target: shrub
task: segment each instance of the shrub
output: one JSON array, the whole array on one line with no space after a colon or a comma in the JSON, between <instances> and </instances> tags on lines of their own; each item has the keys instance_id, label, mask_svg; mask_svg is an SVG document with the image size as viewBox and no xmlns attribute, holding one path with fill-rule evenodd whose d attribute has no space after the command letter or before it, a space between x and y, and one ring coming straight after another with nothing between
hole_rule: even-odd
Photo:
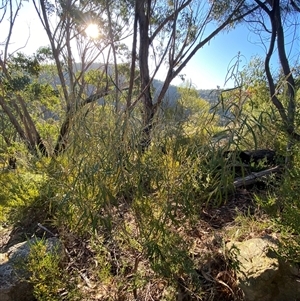
<instances>
[{"instance_id":1,"label":"shrub","mask_svg":"<svg viewBox=\"0 0 300 301\"><path fill-rule=\"evenodd\" d=\"M76 280L69 275L62 265L62 260L60 252L57 250L53 250L49 251L44 240L38 240L33 244L32 244L25 268L30 274L29 282L33 285L33 290L35 298L39 301L55 301L68 300L73 301L78 300L82 300L76 288Z\"/></svg>"}]
</instances>

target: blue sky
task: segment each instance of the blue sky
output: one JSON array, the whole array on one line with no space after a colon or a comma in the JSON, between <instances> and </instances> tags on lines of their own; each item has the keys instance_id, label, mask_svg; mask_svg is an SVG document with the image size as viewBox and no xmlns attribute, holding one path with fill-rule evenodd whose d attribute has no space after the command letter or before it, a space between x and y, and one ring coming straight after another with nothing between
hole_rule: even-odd
<instances>
[{"instance_id":1,"label":"blue sky","mask_svg":"<svg viewBox=\"0 0 300 301\"><path fill-rule=\"evenodd\" d=\"M186 79L192 81L196 88L201 89L212 89L218 86L224 87L226 76L229 67L235 59L239 52L242 57L242 61L241 66L246 66L254 56L259 56L264 57L266 51L262 46L260 42L259 37L250 32L245 25L240 25L228 32L226 31L222 32L201 49L188 64L182 73L186 75ZM26 47L20 50L30 54L35 52L39 46L44 46L49 44L46 35L34 10L32 3L25 3L18 18L12 41L11 49L15 49L27 43ZM297 40L292 46L289 41L295 37L291 32L288 33L287 46L288 53L292 47L293 60L299 60L299 31L296 36ZM0 25L0 42L5 39L4 33L8 32L3 21ZM171 83L176 85L182 83L181 79L177 78ZM273 62L276 64L277 56L274 56ZM158 78L163 80L163 75L159 74ZM233 85L230 81L227 86Z\"/></svg>"},{"instance_id":2,"label":"blue sky","mask_svg":"<svg viewBox=\"0 0 300 301\"><path fill-rule=\"evenodd\" d=\"M186 78L191 80L197 88L206 89L216 88L218 86L223 87L225 82L226 76L230 67L236 60L238 53L241 55L241 66L246 65L250 62L251 58L258 55L264 57L262 56L266 53L260 45L255 44L256 37L252 34L249 33L248 29L244 26L240 26L229 32L225 31L214 38L197 53L187 66L183 73L186 74ZM179 83L179 79L174 82Z\"/></svg>"},{"instance_id":3,"label":"blue sky","mask_svg":"<svg viewBox=\"0 0 300 301\"><path fill-rule=\"evenodd\" d=\"M224 31L217 36L208 44L201 49L190 62L183 73L187 75L187 79L191 80L197 88L202 89L216 88L217 86L224 87L226 76L229 68L236 60L238 53L241 55L240 60L241 60L240 67L247 66L253 57L258 56L264 59L267 50L265 48L262 44L259 37L253 33L244 25L239 25L238 27L230 31ZM286 49L289 56L293 62L299 62L300 51L299 28L296 36L292 35L292 30L288 33L286 41ZM274 53L271 62L273 67L276 68L278 60L277 53ZM226 87L232 86L232 82L229 81ZM175 84L180 83L180 79L176 79ZM291 44L291 40L296 37L298 38Z\"/></svg>"}]
</instances>

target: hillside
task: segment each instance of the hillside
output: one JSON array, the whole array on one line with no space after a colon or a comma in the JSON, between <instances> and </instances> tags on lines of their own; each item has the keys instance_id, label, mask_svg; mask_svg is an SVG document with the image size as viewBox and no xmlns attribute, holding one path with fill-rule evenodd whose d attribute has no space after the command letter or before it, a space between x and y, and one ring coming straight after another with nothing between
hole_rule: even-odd
<instances>
[{"instance_id":1,"label":"hillside","mask_svg":"<svg viewBox=\"0 0 300 301\"><path fill-rule=\"evenodd\" d=\"M218 90L208 89L199 89L198 92L200 97L207 101L212 105L216 104L218 100L218 96L219 92ZM178 87L173 85L170 85L167 91L165 98L165 104L172 106L174 106L179 98ZM154 79L153 84L154 90L155 88L154 99L158 94L163 85L163 82L159 80Z\"/></svg>"}]
</instances>

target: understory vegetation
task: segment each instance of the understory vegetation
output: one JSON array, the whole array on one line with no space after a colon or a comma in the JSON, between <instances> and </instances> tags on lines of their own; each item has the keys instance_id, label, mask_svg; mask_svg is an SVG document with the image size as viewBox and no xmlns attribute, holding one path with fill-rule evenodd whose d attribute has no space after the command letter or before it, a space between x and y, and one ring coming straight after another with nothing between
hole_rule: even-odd
<instances>
[{"instance_id":1,"label":"understory vegetation","mask_svg":"<svg viewBox=\"0 0 300 301\"><path fill-rule=\"evenodd\" d=\"M1 34L7 33L0 44L0 235L9 229L10 237L1 239L0 251L5 252L15 243L37 237L23 266L37 301L80 300L89 301L166 300L197 300L210 301L243 300L243 293L237 284L238 263L233 260L236 250L227 250L226 242L274 235L279 245L276 255L299 264L300 199L300 175L299 54L298 49L300 1L220 0L209 1L189 0L158 1L154 0L65 0L2 0L0 19ZM264 57L252 57L244 64L243 53L238 53L228 67L224 86L201 94L183 72L194 56L220 33L233 31L241 25L247 34L253 36L265 52ZM49 45L38 45L35 53L29 53L26 45L19 46L15 33L24 14L39 25ZM47 251L47 241L55 236L62 246L53 252ZM175 87L170 84L179 77L183 83ZM40 35L33 30L27 41ZM202 66L194 66L197 71L202 72Z\"/></svg>"},{"instance_id":2,"label":"understory vegetation","mask_svg":"<svg viewBox=\"0 0 300 301\"><path fill-rule=\"evenodd\" d=\"M225 151L263 148L274 149L279 154L284 155L284 137L272 134L273 129L270 118L261 119L261 123L256 123L260 111L250 108L244 113L242 109L235 115L231 114L221 122L219 115L213 113L205 101L197 98L197 92L190 88L182 88L180 107L168 109L160 114L155 121L151 144L146 151L139 147L139 129L138 116L123 116L114 112L114 107L109 105L94 106L92 112L79 116L74 124L72 142L62 156L37 159L16 143L14 151L18 159L17 169L4 169L1 173L1 222L26 229L26 235L30 236L34 234L44 239L55 234L65 245L66 257L45 255L45 247L34 246L27 268L33 273L30 280L34 285L35 296L39 300L129 300L134 299L153 300L175 300L180 295L195 300L232 300L241 294L234 282L234 269L223 250L226 239L243 240L251 235L259 236L266 231L281 232L282 256L294 261L298 259L299 205L298 197L299 161L296 145L294 149L294 166L283 175L265 179L261 191L255 185L248 189L248 197L240 196L241 200L233 200L242 188L236 189L233 184L235 178L242 177L249 173L248 168L254 171L262 169L254 162L244 166L238 157L225 157ZM230 206L232 210L211 222L204 213ZM38 223L47 228L52 234L38 227ZM217 276L226 270L226 277ZM213 223L226 225L231 225L223 228ZM240 202L244 203L244 208L239 206ZM264 168L263 159L259 164ZM234 104L230 99L229 107ZM191 105L198 106L195 110Z\"/></svg>"}]
</instances>

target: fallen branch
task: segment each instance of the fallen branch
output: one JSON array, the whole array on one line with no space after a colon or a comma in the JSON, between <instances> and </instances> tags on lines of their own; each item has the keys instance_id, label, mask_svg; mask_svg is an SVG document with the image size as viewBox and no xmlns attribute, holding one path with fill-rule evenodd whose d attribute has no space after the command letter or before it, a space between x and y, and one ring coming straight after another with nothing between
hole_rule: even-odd
<instances>
[{"instance_id":1,"label":"fallen branch","mask_svg":"<svg viewBox=\"0 0 300 301\"><path fill-rule=\"evenodd\" d=\"M242 186L246 186L254 184L261 178L265 176L281 172L282 171L282 167L280 166L274 166L276 167L269 168L269 169L258 172L252 172L250 175L243 177L236 178L234 182L233 183L234 187L237 188Z\"/></svg>"}]
</instances>

